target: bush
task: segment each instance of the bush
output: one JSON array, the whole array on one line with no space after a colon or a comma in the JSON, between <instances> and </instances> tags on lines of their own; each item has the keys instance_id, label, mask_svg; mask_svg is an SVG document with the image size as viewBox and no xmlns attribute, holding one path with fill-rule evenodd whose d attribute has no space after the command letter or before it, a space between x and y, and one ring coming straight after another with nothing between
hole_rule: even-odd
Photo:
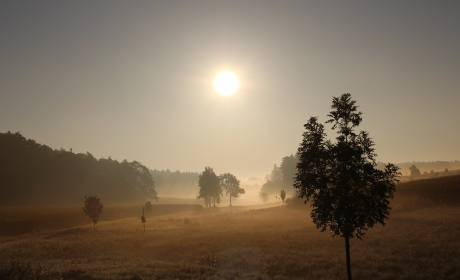
<instances>
[{"instance_id":1,"label":"bush","mask_svg":"<svg viewBox=\"0 0 460 280\"><path fill-rule=\"evenodd\" d=\"M151 201L147 201L145 204L145 208L147 211L151 211L152 209L152 205Z\"/></svg>"},{"instance_id":2,"label":"bush","mask_svg":"<svg viewBox=\"0 0 460 280\"><path fill-rule=\"evenodd\" d=\"M300 207L305 207L305 202L304 204L305 199L299 198L298 192L295 192L291 197L286 199L285 202L286 206L289 207L293 208Z\"/></svg>"}]
</instances>

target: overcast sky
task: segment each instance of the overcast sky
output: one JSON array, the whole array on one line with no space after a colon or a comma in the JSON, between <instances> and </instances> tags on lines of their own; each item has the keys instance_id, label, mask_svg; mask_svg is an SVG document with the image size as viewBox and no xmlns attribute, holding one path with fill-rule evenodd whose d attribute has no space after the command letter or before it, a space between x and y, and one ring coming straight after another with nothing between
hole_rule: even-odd
<instances>
[{"instance_id":1,"label":"overcast sky","mask_svg":"<svg viewBox=\"0 0 460 280\"><path fill-rule=\"evenodd\" d=\"M0 132L16 132L56 149L61 148L119 160L137 160L151 168L201 172L205 166L212 166L217 174L229 172L241 178L264 177L282 157L295 153L302 138L303 126L310 116L319 116L320 121L325 121L334 97L350 91L363 113L363 122L359 129L368 131L376 143L377 160L387 162L460 160L460 1L284 1L170 1L112 1L0 1ZM212 87L213 77L224 69L234 71L242 81L239 90L229 97L217 94Z\"/></svg>"}]
</instances>

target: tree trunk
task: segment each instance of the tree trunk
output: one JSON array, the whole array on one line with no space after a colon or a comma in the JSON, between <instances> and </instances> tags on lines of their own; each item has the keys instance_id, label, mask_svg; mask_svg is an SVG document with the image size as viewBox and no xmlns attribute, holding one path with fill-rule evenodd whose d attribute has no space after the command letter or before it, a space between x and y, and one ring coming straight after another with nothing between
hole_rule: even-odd
<instances>
[{"instance_id":1,"label":"tree trunk","mask_svg":"<svg viewBox=\"0 0 460 280\"><path fill-rule=\"evenodd\" d=\"M349 237L345 237L346 255L347 264L347 268L348 280L352 280L351 267L350 252Z\"/></svg>"},{"instance_id":2,"label":"tree trunk","mask_svg":"<svg viewBox=\"0 0 460 280\"><path fill-rule=\"evenodd\" d=\"M231 201L231 197L232 197L230 192L230 208L232 206Z\"/></svg>"}]
</instances>

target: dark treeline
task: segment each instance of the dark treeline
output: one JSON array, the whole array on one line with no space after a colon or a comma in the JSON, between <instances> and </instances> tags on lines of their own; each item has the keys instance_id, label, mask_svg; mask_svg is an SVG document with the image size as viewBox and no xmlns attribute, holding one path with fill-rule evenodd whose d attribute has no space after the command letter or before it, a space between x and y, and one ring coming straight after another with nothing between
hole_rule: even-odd
<instances>
[{"instance_id":1,"label":"dark treeline","mask_svg":"<svg viewBox=\"0 0 460 280\"><path fill-rule=\"evenodd\" d=\"M175 197L188 198L195 197L199 190L198 184L199 172L181 172L177 170L173 172L168 169L166 170L155 170L149 170L155 182L156 190L164 196Z\"/></svg>"},{"instance_id":2,"label":"dark treeline","mask_svg":"<svg viewBox=\"0 0 460 280\"><path fill-rule=\"evenodd\" d=\"M31 139L27 139L18 133L0 133L0 205L55 205L82 204L85 195L97 195L106 203L125 203L142 202L146 199L158 199L153 180L149 170L139 162L129 162L125 160L121 162L115 160L102 158L98 160L89 153L76 154L70 151L60 150L54 150Z\"/></svg>"},{"instance_id":3,"label":"dark treeline","mask_svg":"<svg viewBox=\"0 0 460 280\"><path fill-rule=\"evenodd\" d=\"M297 171L296 165L299 160L294 155L290 155L283 158L279 167L275 164L271 174L266 176L266 183L263 184L261 188L260 193L266 193L270 195L279 195L281 190L283 189L287 191L289 195L293 193L293 188L294 178Z\"/></svg>"}]
</instances>

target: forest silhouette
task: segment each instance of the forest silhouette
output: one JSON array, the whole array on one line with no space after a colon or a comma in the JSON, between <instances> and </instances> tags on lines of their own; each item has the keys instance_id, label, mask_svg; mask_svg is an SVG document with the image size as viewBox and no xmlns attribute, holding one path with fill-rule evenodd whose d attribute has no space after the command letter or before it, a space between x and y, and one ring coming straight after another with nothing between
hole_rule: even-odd
<instances>
[{"instance_id":1,"label":"forest silhouette","mask_svg":"<svg viewBox=\"0 0 460 280\"><path fill-rule=\"evenodd\" d=\"M137 161L129 162L125 160L119 162L110 158L96 159L90 152L77 154L63 149L55 150L45 145L40 144L31 139L27 139L18 132L14 133L9 132L0 134L0 190L2 194L0 198L0 205L67 205L80 204L85 195L97 195L103 198L105 203L130 203L142 201L146 199L158 200L157 194L152 176L147 168Z\"/></svg>"}]
</instances>

